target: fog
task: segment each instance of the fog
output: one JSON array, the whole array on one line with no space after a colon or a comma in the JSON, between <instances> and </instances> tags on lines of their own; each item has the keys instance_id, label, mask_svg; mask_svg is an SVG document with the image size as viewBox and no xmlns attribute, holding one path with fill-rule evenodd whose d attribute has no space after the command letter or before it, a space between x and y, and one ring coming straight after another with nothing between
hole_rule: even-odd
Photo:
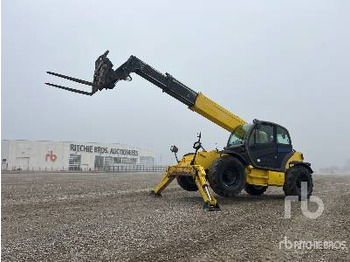
<instances>
[{"instance_id":1,"label":"fog","mask_svg":"<svg viewBox=\"0 0 350 262\"><path fill-rule=\"evenodd\" d=\"M45 1L41 0L29 1L2 1L2 114L2 139L12 139L117 142L150 149L156 152L158 163L168 164L174 161L168 146L175 143L183 154L191 151L197 132L202 131L202 143L206 149L225 146L229 133L195 113L145 80L135 75L132 82L119 82L114 90L103 90L91 97L84 96L45 86L45 82L64 83L73 87L79 87L77 83L63 82L45 73L48 69L91 81L95 59L106 50L110 50L109 57L116 67L125 62L132 53L161 72L168 72L195 91L201 92L249 122L255 118L276 122L288 128L291 134L294 148L304 153L306 159L316 168L331 166L344 166L349 156L350 111L349 107L350 59L349 1L222 1L143 1Z\"/></svg>"}]
</instances>

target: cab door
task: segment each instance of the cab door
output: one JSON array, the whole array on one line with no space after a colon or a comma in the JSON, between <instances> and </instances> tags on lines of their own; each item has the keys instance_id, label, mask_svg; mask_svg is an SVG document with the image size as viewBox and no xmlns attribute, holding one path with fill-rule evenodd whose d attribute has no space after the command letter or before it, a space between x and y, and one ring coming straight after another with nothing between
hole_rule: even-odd
<instances>
[{"instance_id":1,"label":"cab door","mask_svg":"<svg viewBox=\"0 0 350 262\"><path fill-rule=\"evenodd\" d=\"M293 149L291 142L290 136L287 130L287 129L284 128L280 126L276 126L276 132L277 152L277 163L279 168L283 169L287 159L289 159L290 155L294 152Z\"/></svg>"},{"instance_id":2,"label":"cab door","mask_svg":"<svg viewBox=\"0 0 350 262\"><path fill-rule=\"evenodd\" d=\"M258 123L254 128L250 135L248 142L248 153L252 162L255 167L266 169L272 168L273 169L280 169L280 164L278 160L277 150L276 135L276 126L272 124L268 123Z\"/></svg>"}]
</instances>

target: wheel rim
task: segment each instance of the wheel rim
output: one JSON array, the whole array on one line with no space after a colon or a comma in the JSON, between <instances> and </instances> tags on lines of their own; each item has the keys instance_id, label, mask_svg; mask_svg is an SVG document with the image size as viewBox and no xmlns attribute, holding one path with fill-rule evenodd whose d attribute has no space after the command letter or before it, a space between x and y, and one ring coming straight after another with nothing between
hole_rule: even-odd
<instances>
[{"instance_id":1,"label":"wheel rim","mask_svg":"<svg viewBox=\"0 0 350 262\"><path fill-rule=\"evenodd\" d=\"M193 178L191 177L186 177L187 182L192 185L196 186L196 184Z\"/></svg>"},{"instance_id":2,"label":"wheel rim","mask_svg":"<svg viewBox=\"0 0 350 262\"><path fill-rule=\"evenodd\" d=\"M236 184L237 180L237 177L234 171L235 170L229 169L228 169L224 171L223 174L222 179L223 177L223 182L227 187L228 185L228 187L233 185Z\"/></svg>"}]
</instances>

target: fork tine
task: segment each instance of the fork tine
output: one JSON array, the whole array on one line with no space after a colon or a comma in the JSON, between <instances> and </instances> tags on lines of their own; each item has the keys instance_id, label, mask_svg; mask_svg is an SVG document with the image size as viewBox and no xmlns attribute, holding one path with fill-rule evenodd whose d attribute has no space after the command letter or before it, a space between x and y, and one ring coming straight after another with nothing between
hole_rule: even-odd
<instances>
[{"instance_id":1,"label":"fork tine","mask_svg":"<svg viewBox=\"0 0 350 262\"><path fill-rule=\"evenodd\" d=\"M77 93L91 96L95 93L93 92L88 92L80 90L67 87L60 85L53 84L49 83L45 83L46 85L62 89Z\"/></svg>"},{"instance_id":2,"label":"fork tine","mask_svg":"<svg viewBox=\"0 0 350 262\"><path fill-rule=\"evenodd\" d=\"M47 73L58 77L73 81L79 83L90 86L93 86L93 83L88 81L76 78L75 78L61 74L49 71L47 71Z\"/></svg>"}]
</instances>

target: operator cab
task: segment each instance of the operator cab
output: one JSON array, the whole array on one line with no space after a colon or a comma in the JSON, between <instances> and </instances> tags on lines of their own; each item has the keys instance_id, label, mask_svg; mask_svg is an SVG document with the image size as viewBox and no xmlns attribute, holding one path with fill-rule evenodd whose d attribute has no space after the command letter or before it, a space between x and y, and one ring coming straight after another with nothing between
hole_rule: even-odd
<instances>
[{"instance_id":1,"label":"operator cab","mask_svg":"<svg viewBox=\"0 0 350 262\"><path fill-rule=\"evenodd\" d=\"M238 155L245 160L245 162L252 165L256 168L263 169L284 170L286 162L294 152L288 130L280 125L271 122L255 120L254 119L253 124L247 124L237 127L232 133L229 138L228 143L223 152L226 153L232 153Z\"/></svg>"}]
</instances>

